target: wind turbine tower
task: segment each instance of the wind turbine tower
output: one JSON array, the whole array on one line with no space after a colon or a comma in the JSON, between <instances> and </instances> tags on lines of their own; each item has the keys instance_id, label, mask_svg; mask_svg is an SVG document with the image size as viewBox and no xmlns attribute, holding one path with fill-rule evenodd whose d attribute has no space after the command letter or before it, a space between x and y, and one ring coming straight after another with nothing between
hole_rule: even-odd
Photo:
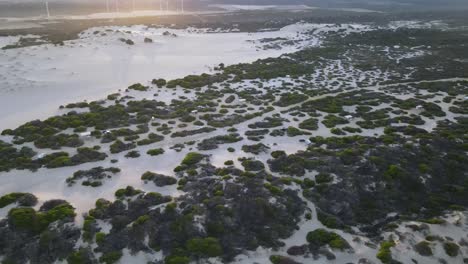
<instances>
[{"instance_id":1,"label":"wind turbine tower","mask_svg":"<svg viewBox=\"0 0 468 264\"><path fill-rule=\"evenodd\" d=\"M47 18L50 18L50 14L48 1L46 1L45 4L47 14Z\"/></svg>"},{"instance_id":2,"label":"wind turbine tower","mask_svg":"<svg viewBox=\"0 0 468 264\"><path fill-rule=\"evenodd\" d=\"M181 0L181 12L184 13L184 0Z\"/></svg>"},{"instance_id":3,"label":"wind turbine tower","mask_svg":"<svg viewBox=\"0 0 468 264\"><path fill-rule=\"evenodd\" d=\"M106 0L106 8L108 14L110 11L109 0Z\"/></svg>"}]
</instances>

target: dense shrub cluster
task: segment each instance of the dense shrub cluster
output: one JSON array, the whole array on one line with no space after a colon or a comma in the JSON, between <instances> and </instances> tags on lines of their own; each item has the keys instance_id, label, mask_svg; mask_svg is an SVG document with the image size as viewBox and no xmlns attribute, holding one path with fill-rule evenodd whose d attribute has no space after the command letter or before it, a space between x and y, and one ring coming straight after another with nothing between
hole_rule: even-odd
<instances>
[{"instance_id":1,"label":"dense shrub cluster","mask_svg":"<svg viewBox=\"0 0 468 264\"><path fill-rule=\"evenodd\" d=\"M66 202L62 202L64 203L59 204L48 210L36 212L33 208L28 207L20 208L14 208L9 211L8 216L8 220L11 225L18 229L35 233L39 233L46 229L50 224L58 220L69 218L74 218L75 216L74 208Z\"/></svg>"},{"instance_id":2,"label":"dense shrub cluster","mask_svg":"<svg viewBox=\"0 0 468 264\"><path fill-rule=\"evenodd\" d=\"M83 180L81 184L85 186L97 187L102 185L102 181L108 178L111 178L113 174L119 173L121 170L118 168L112 167L106 168L100 167L96 167L88 170L80 170L75 172L72 177L67 178L66 181L70 187L80 180Z\"/></svg>"},{"instance_id":3,"label":"dense shrub cluster","mask_svg":"<svg viewBox=\"0 0 468 264\"><path fill-rule=\"evenodd\" d=\"M334 249L337 249L342 250L350 248L350 246L347 241L337 234L333 232L326 231L325 229L316 229L316 230L309 232L306 237L307 241L313 246L315 247L319 247L327 245Z\"/></svg>"},{"instance_id":4,"label":"dense shrub cluster","mask_svg":"<svg viewBox=\"0 0 468 264\"><path fill-rule=\"evenodd\" d=\"M8 171L11 169L27 169L34 170L40 167L32 158L37 154L31 148L27 147L23 147L19 150L12 145L7 143L0 140L0 171Z\"/></svg>"},{"instance_id":5,"label":"dense shrub cluster","mask_svg":"<svg viewBox=\"0 0 468 264\"><path fill-rule=\"evenodd\" d=\"M33 195L29 193L22 193L14 192L16 193L11 193L4 195L0 198L0 208L3 208L13 203L17 202L21 206L35 206L37 203L37 198Z\"/></svg>"}]
</instances>

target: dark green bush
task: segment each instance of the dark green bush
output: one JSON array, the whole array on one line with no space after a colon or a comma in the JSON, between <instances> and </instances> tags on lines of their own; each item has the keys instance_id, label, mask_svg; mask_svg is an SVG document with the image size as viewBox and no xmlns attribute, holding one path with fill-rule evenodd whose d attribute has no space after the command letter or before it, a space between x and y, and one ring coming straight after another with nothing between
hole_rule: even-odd
<instances>
[{"instance_id":1,"label":"dark green bush","mask_svg":"<svg viewBox=\"0 0 468 264\"><path fill-rule=\"evenodd\" d=\"M324 229L317 229L313 231L312 231L307 234L306 238L309 243L319 247L321 246L328 245L332 248L342 250L349 248L350 248L350 246L347 241L337 234L333 232L329 232Z\"/></svg>"},{"instance_id":2,"label":"dark green bush","mask_svg":"<svg viewBox=\"0 0 468 264\"><path fill-rule=\"evenodd\" d=\"M158 149L151 149L147 151L147 154L151 156L155 156L163 154L165 152L164 149L160 148L156 148Z\"/></svg>"},{"instance_id":3,"label":"dark green bush","mask_svg":"<svg viewBox=\"0 0 468 264\"><path fill-rule=\"evenodd\" d=\"M419 254L423 256L432 256L433 254L432 250L428 241L422 241L413 246L415 250L418 254Z\"/></svg>"},{"instance_id":4,"label":"dark green bush","mask_svg":"<svg viewBox=\"0 0 468 264\"><path fill-rule=\"evenodd\" d=\"M376 257L384 264L387 264L392 263L391 248L392 247L396 245L394 241L393 240L391 241L385 241L380 244L380 248L378 252Z\"/></svg>"},{"instance_id":5,"label":"dark green bush","mask_svg":"<svg viewBox=\"0 0 468 264\"><path fill-rule=\"evenodd\" d=\"M24 208L14 208L9 211L8 215L8 219L10 223L14 226L19 229L36 233L39 233L46 229L53 222L67 218L71 218L75 217L74 209L70 204L66 203L62 203L47 211L43 212L37 212L33 209L28 207Z\"/></svg>"},{"instance_id":6,"label":"dark green bush","mask_svg":"<svg viewBox=\"0 0 468 264\"><path fill-rule=\"evenodd\" d=\"M99 260L101 263L110 264L116 263L122 256L123 255L122 252L118 251L114 251L112 252L104 253L99 259Z\"/></svg>"},{"instance_id":7,"label":"dark green bush","mask_svg":"<svg viewBox=\"0 0 468 264\"><path fill-rule=\"evenodd\" d=\"M187 166L191 166L196 164L201 161L204 157L205 156L199 153L193 152L189 152L191 153L188 153L184 159L183 158L182 164Z\"/></svg>"},{"instance_id":8,"label":"dark green bush","mask_svg":"<svg viewBox=\"0 0 468 264\"><path fill-rule=\"evenodd\" d=\"M445 251L447 255L451 257L455 257L458 256L460 248L456 243L450 242L444 242L443 246Z\"/></svg>"},{"instance_id":9,"label":"dark green bush","mask_svg":"<svg viewBox=\"0 0 468 264\"><path fill-rule=\"evenodd\" d=\"M299 128L301 129L312 130L317 130L318 128L318 120L314 118L310 118L303 121L299 124Z\"/></svg>"},{"instance_id":10,"label":"dark green bush","mask_svg":"<svg viewBox=\"0 0 468 264\"><path fill-rule=\"evenodd\" d=\"M202 257L215 257L220 256L223 254L223 250L218 240L218 239L212 237L208 237L206 238L195 238L188 241L187 240L186 246L187 250L192 254Z\"/></svg>"},{"instance_id":11,"label":"dark green bush","mask_svg":"<svg viewBox=\"0 0 468 264\"><path fill-rule=\"evenodd\" d=\"M3 208L13 203L18 202L19 202L21 206L33 206L37 203L37 199L34 195L27 193L10 193L0 197L0 208ZM28 198L30 199L25 199L25 201L21 201L24 200L21 198Z\"/></svg>"},{"instance_id":12,"label":"dark green bush","mask_svg":"<svg viewBox=\"0 0 468 264\"><path fill-rule=\"evenodd\" d=\"M141 83L138 83L134 84L128 87L128 89L130 89L140 91L147 91L148 89L148 87L147 86L143 86Z\"/></svg>"}]
</instances>

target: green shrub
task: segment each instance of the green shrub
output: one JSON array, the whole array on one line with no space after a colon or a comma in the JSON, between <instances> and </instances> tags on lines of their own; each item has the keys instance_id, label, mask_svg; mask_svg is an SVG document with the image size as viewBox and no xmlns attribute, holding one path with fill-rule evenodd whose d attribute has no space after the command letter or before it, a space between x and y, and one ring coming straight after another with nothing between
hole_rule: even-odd
<instances>
[{"instance_id":1,"label":"green shrub","mask_svg":"<svg viewBox=\"0 0 468 264\"><path fill-rule=\"evenodd\" d=\"M340 224L339 226L337 219L334 216L328 215L319 211L317 211L317 217L320 222L325 226L329 228L335 229L340 228Z\"/></svg>"},{"instance_id":2,"label":"green shrub","mask_svg":"<svg viewBox=\"0 0 468 264\"><path fill-rule=\"evenodd\" d=\"M201 161L204 157L205 156L199 153L193 152L191 152L186 155L187 156L183 159L182 164L184 165L191 166L196 164Z\"/></svg>"},{"instance_id":3,"label":"green shrub","mask_svg":"<svg viewBox=\"0 0 468 264\"><path fill-rule=\"evenodd\" d=\"M165 152L164 149L160 148L156 148L158 149L151 149L147 151L147 154L151 156L155 156L163 154Z\"/></svg>"},{"instance_id":4,"label":"green shrub","mask_svg":"<svg viewBox=\"0 0 468 264\"><path fill-rule=\"evenodd\" d=\"M24 230L30 231L34 231L38 228L37 225L37 218L36 211L32 208L14 208L9 211L8 216L10 223L16 227L17 228Z\"/></svg>"},{"instance_id":5,"label":"green shrub","mask_svg":"<svg viewBox=\"0 0 468 264\"><path fill-rule=\"evenodd\" d=\"M164 138L165 137L154 133L149 133L148 136L148 138L137 141L137 145L140 146L148 145L154 143L162 141Z\"/></svg>"},{"instance_id":6,"label":"green shrub","mask_svg":"<svg viewBox=\"0 0 468 264\"><path fill-rule=\"evenodd\" d=\"M246 171L259 171L264 169L265 167L265 166L261 161L257 160L246 159L241 161L241 165L245 168Z\"/></svg>"},{"instance_id":7,"label":"green shrub","mask_svg":"<svg viewBox=\"0 0 468 264\"><path fill-rule=\"evenodd\" d=\"M343 127L342 130L350 133L361 133L362 131L362 129L358 128L357 128L346 126L347 127Z\"/></svg>"},{"instance_id":8,"label":"green shrub","mask_svg":"<svg viewBox=\"0 0 468 264\"><path fill-rule=\"evenodd\" d=\"M120 95L120 93L114 93L107 96L107 98L108 100L113 101L117 100Z\"/></svg>"},{"instance_id":9,"label":"green shrub","mask_svg":"<svg viewBox=\"0 0 468 264\"><path fill-rule=\"evenodd\" d=\"M1 197L0 198L0 208L3 208L13 203L18 201L18 200L26 195L29 195L26 193L9 193L11 194L7 194Z\"/></svg>"},{"instance_id":10,"label":"green shrub","mask_svg":"<svg viewBox=\"0 0 468 264\"><path fill-rule=\"evenodd\" d=\"M150 219L149 215L143 215L139 217L138 216L137 221L136 219L133 225L136 226L141 225L148 221Z\"/></svg>"},{"instance_id":11,"label":"green shrub","mask_svg":"<svg viewBox=\"0 0 468 264\"><path fill-rule=\"evenodd\" d=\"M336 125L347 124L350 122L346 119L345 118L334 115L327 115L322 122L327 128L332 128L336 126Z\"/></svg>"},{"instance_id":12,"label":"green shrub","mask_svg":"<svg viewBox=\"0 0 468 264\"><path fill-rule=\"evenodd\" d=\"M444 224L445 222L445 220L437 218L431 218L429 219L421 219L420 221L425 223L432 224Z\"/></svg>"},{"instance_id":13,"label":"green shrub","mask_svg":"<svg viewBox=\"0 0 468 264\"><path fill-rule=\"evenodd\" d=\"M114 252L109 252L102 255L99 259L99 260L101 263L110 264L116 263L122 256L123 254L119 251L112 251Z\"/></svg>"},{"instance_id":14,"label":"green shrub","mask_svg":"<svg viewBox=\"0 0 468 264\"><path fill-rule=\"evenodd\" d=\"M459 251L460 247L456 244L452 242L445 242L443 245L445 251L448 256L452 257L456 257L459 253Z\"/></svg>"},{"instance_id":15,"label":"green shrub","mask_svg":"<svg viewBox=\"0 0 468 264\"><path fill-rule=\"evenodd\" d=\"M277 255L271 255L269 258L270 262L273 264L281 264L284 257Z\"/></svg>"},{"instance_id":16,"label":"green shrub","mask_svg":"<svg viewBox=\"0 0 468 264\"><path fill-rule=\"evenodd\" d=\"M279 99L275 104L281 107L284 107L300 103L308 99L308 96L304 94L295 92L294 93L290 93L282 94Z\"/></svg>"},{"instance_id":17,"label":"green shrub","mask_svg":"<svg viewBox=\"0 0 468 264\"><path fill-rule=\"evenodd\" d=\"M346 133L342 130L339 128L331 128L330 131L332 134L339 135L346 135Z\"/></svg>"},{"instance_id":18,"label":"green shrub","mask_svg":"<svg viewBox=\"0 0 468 264\"><path fill-rule=\"evenodd\" d=\"M333 177L329 174L325 173L321 173L317 175L316 174L315 180L317 184L328 183L332 181L333 179Z\"/></svg>"},{"instance_id":19,"label":"green shrub","mask_svg":"<svg viewBox=\"0 0 468 264\"><path fill-rule=\"evenodd\" d=\"M276 158L283 157L287 156L286 152L281 150L279 150L271 152L271 156L276 159Z\"/></svg>"},{"instance_id":20,"label":"green shrub","mask_svg":"<svg viewBox=\"0 0 468 264\"><path fill-rule=\"evenodd\" d=\"M188 241L187 240L186 246L187 250L191 252L193 254L198 256L207 257L215 257L220 256L223 254L223 250L218 240L218 239L212 237L208 237L206 238L195 238Z\"/></svg>"},{"instance_id":21,"label":"green shrub","mask_svg":"<svg viewBox=\"0 0 468 264\"><path fill-rule=\"evenodd\" d=\"M115 192L115 196L118 198L129 197L134 196L138 194L142 193L142 191L134 188L135 187L129 186L128 186L124 189L119 189Z\"/></svg>"},{"instance_id":22,"label":"green shrub","mask_svg":"<svg viewBox=\"0 0 468 264\"><path fill-rule=\"evenodd\" d=\"M178 165L180 166L175 167L173 171L176 172L180 172L186 169L186 166L182 166Z\"/></svg>"},{"instance_id":23,"label":"green shrub","mask_svg":"<svg viewBox=\"0 0 468 264\"><path fill-rule=\"evenodd\" d=\"M423 256L432 256L433 254L432 250L428 241L422 241L413 246L415 250L418 254L419 254Z\"/></svg>"},{"instance_id":24,"label":"green shrub","mask_svg":"<svg viewBox=\"0 0 468 264\"><path fill-rule=\"evenodd\" d=\"M137 83L135 84L134 84L128 87L128 89L130 89L140 91L147 91L148 87L147 86L143 86L141 83Z\"/></svg>"},{"instance_id":25,"label":"green shrub","mask_svg":"<svg viewBox=\"0 0 468 264\"><path fill-rule=\"evenodd\" d=\"M27 207L25 208L14 208L10 210L8 214L8 218L11 224L17 228L28 231L39 233L48 227L50 223L67 218L71 217L75 217L74 209L71 205L67 203L63 203L45 212L37 212L32 208Z\"/></svg>"},{"instance_id":26,"label":"green shrub","mask_svg":"<svg viewBox=\"0 0 468 264\"><path fill-rule=\"evenodd\" d=\"M63 203L45 212L39 212L38 215L40 223L46 227L51 223L55 221L70 217L75 217L76 215L74 209L71 205L67 203Z\"/></svg>"},{"instance_id":27,"label":"green shrub","mask_svg":"<svg viewBox=\"0 0 468 264\"><path fill-rule=\"evenodd\" d=\"M71 253L67 258L67 263L70 264L83 264L88 263L87 260L86 254L83 249L79 249L81 250Z\"/></svg>"},{"instance_id":28,"label":"green shrub","mask_svg":"<svg viewBox=\"0 0 468 264\"><path fill-rule=\"evenodd\" d=\"M52 160L48 163L47 163L46 167L49 168L57 168L61 167L70 166L72 165L71 159L67 156L60 156Z\"/></svg>"},{"instance_id":29,"label":"green shrub","mask_svg":"<svg viewBox=\"0 0 468 264\"><path fill-rule=\"evenodd\" d=\"M267 189L273 194L276 195L281 195L282 193L282 192L281 188L280 188L276 186L274 186L269 183L265 183L264 186Z\"/></svg>"},{"instance_id":30,"label":"green shrub","mask_svg":"<svg viewBox=\"0 0 468 264\"><path fill-rule=\"evenodd\" d=\"M380 244L380 248L376 256L383 264L388 264L392 262L391 249L391 247L395 246L395 242L393 240L391 241L385 241Z\"/></svg>"},{"instance_id":31,"label":"green shrub","mask_svg":"<svg viewBox=\"0 0 468 264\"><path fill-rule=\"evenodd\" d=\"M347 241L337 234L333 232L330 232L324 229L316 229L316 230L309 232L306 237L306 240L310 243L316 246L321 246L328 245L332 248L342 250L349 248L350 248L350 246Z\"/></svg>"},{"instance_id":32,"label":"green shrub","mask_svg":"<svg viewBox=\"0 0 468 264\"><path fill-rule=\"evenodd\" d=\"M166 83L167 83L165 79L159 78L161 79L154 79L152 80L152 84L154 84L158 86L158 88L160 88L166 85Z\"/></svg>"},{"instance_id":33,"label":"green shrub","mask_svg":"<svg viewBox=\"0 0 468 264\"><path fill-rule=\"evenodd\" d=\"M169 256L165 258L165 264L189 264L190 260L191 259L185 256Z\"/></svg>"},{"instance_id":34,"label":"green shrub","mask_svg":"<svg viewBox=\"0 0 468 264\"><path fill-rule=\"evenodd\" d=\"M46 136L41 137L34 141L34 145L38 148L44 149L43 148L59 149L62 147L78 147L83 145L84 143L79 137L78 135L74 134L70 135L66 134L60 134L56 135L52 135Z\"/></svg>"},{"instance_id":35,"label":"green shrub","mask_svg":"<svg viewBox=\"0 0 468 264\"><path fill-rule=\"evenodd\" d=\"M311 188L315 186L316 185L315 181L308 178L305 178L302 183L302 188Z\"/></svg>"},{"instance_id":36,"label":"green shrub","mask_svg":"<svg viewBox=\"0 0 468 264\"><path fill-rule=\"evenodd\" d=\"M117 140L117 141L110 145L110 152L113 154L119 153L124 151L129 150L136 148L136 144L134 143L129 143L127 144L119 140Z\"/></svg>"},{"instance_id":37,"label":"green shrub","mask_svg":"<svg viewBox=\"0 0 468 264\"><path fill-rule=\"evenodd\" d=\"M384 172L384 176L386 180L390 180L398 178L402 176L403 174L403 172L401 168L397 165L390 165L387 170L387 171Z\"/></svg>"},{"instance_id":38,"label":"green shrub","mask_svg":"<svg viewBox=\"0 0 468 264\"><path fill-rule=\"evenodd\" d=\"M95 239L95 240L98 245L102 243L103 242L104 242L106 235L105 233L99 232L97 234L96 232Z\"/></svg>"},{"instance_id":39,"label":"green shrub","mask_svg":"<svg viewBox=\"0 0 468 264\"><path fill-rule=\"evenodd\" d=\"M423 173L427 173L429 170L430 169L428 165L424 163L420 163L418 166L420 172Z\"/></svg>"},{"instance_id":40,"label":"green shrub","mask_svg":"<svg viewBox=\"0 0 468 264\"><path fill-rule=\"evenodd\" d=\"M286 132L289 137L293 137L306 134L306 133L295 127L291 126L288 127Z\"/></svg>"},{"instance_id":41,"label":"green shrub","mask_svg":"<svg viewBox=\"0 0 468 264\"><path fill-rule=\"evenodd\" d=\"M125 153L125 157L128 158L136 158L140 157L140 153L137 151L129 151L126 155Z\"/></svg>"},{"instance_id":42,"label":"green shrub","mask_svg":"<svg viewBox=\"0 0 468 264\"><path fill-rule=\"evenodd\" d=\"M171 203L167 204L165 208L165 212L171 213L176 211L177 205L176 203Z\"/></svg>"},{"instance_id":43,"label":"green shrub","mask_svg":"<svg viewBox=\"0 0 468 264\"><path fill-rule=\"evenodd\" d=\"M303 121L299 124L299 128L301 129L312 130L317 130L318 128L318 120L314 118L310 118Z\"/></svg>"}]
</instances>

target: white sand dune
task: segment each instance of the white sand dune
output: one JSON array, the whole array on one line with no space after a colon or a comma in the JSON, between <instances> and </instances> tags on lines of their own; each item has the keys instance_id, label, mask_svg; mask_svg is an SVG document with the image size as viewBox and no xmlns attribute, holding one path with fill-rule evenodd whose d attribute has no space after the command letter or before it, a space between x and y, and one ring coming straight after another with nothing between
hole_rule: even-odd
<instances>
[{"instance_id":1,"label":"white sand dune","mask_svg":"<svg viewBox=\"0 0 468 264\"><path fill-rule=\"evenodd\" d=\"M172 30L178 37L163 36L164 29L147 28L146 26L94 28L82 33L79 39L66 42L64 46L45 45L9 50L0 50L0 79L2 83L0 87L0 102L2 113L0 117L0 129L15 127L29 120L47 117L56 113L56 109L60 105L78 101L100 99L111 93L115 92L137 82L148 82L154 78L165 78L169 79L207 72L220 63L230 64L251 62L263 58L280 56L285 53L294 52L306 45L310 46L319 44L319 36L305 38L301 33L314 29L331 30L324 25L296 24L284 28L278 31L254 33L210 33L191 30ZM275 37L298 40L297 44L276 49L263 50L259 48L258 39ZM0 37L0 44L11 44L16 39L10 37L4 38ZM118 38L132 39L136 45L127 45ZM144 43L145 36L153 39L154 43ZM93 34L96 30L100 33Z\"/></svg>"}]
</instances>

